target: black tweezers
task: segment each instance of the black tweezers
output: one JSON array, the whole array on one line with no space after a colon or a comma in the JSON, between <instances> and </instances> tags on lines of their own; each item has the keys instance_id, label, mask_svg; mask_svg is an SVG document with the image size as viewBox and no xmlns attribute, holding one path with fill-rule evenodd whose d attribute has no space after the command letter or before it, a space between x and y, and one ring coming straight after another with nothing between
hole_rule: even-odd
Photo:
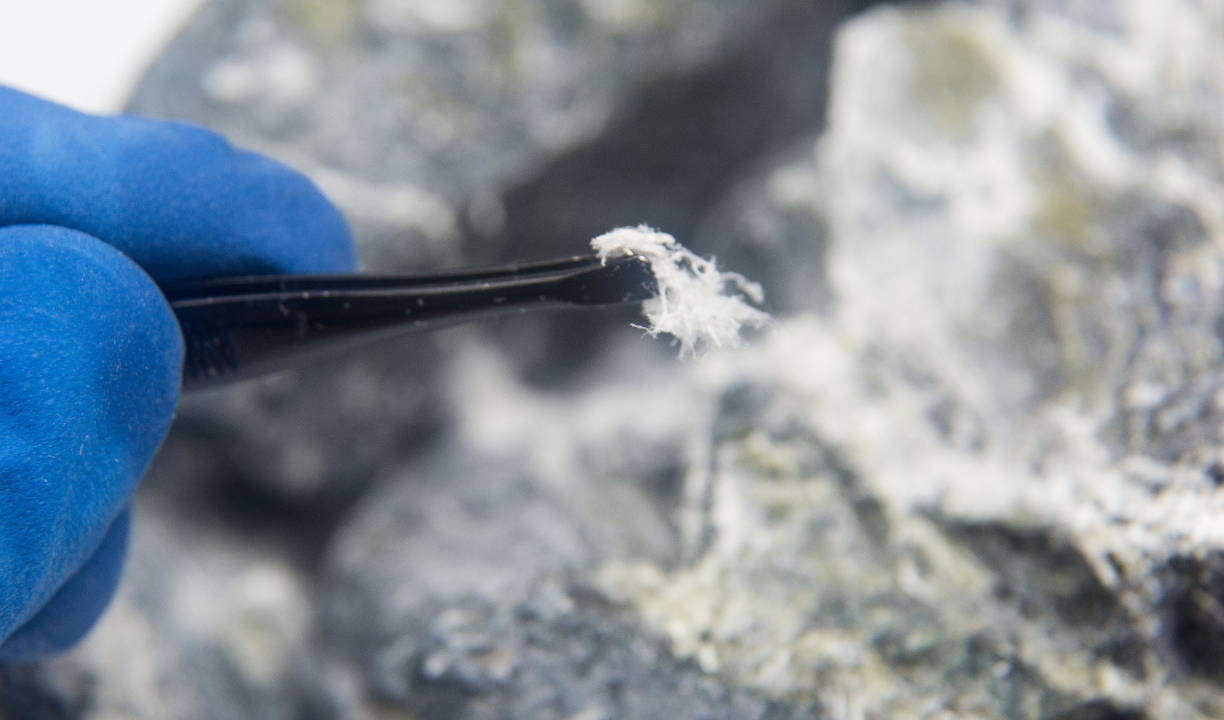
<instances>
[{"instance_id":1,"label":"black tweezers","mask_svg":"<svg viewBox=\"0 0 1224 720\"><path fill-rule=\"evenodd\" d=\"M596 256L579 256L554 261L418 275L295 275L230 277L169 283L160 286L178 318L186 343L182 388L187 391L217 386L314 361L375 340L533 309L608 305L645 300L658 293L648 260L633 255L601 262Z\"/></svg>"}]
</instances>

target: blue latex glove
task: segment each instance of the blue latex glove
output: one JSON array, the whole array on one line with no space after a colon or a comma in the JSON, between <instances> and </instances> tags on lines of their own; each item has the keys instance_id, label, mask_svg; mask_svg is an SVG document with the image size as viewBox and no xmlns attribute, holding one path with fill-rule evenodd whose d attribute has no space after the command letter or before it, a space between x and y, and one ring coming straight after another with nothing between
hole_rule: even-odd
<instances>
[{"instance_id":1,"label":"blue latex glove","mask_svg":"<svg viewBox=\"0 0 1224 720\"><path fill-rule=\"evenodd\" d=\"M85 634L109 602L121 574L126 546L129 498L169 428L178 398L183 347L180 329L154 281L221 275L350 271L356 266L350 235L343 217L304 176L269 159L231 147L224 138L195 126L131 117L93 118L0 86L0 640L0 660L31 659L67 648Z\"/></svg>"}]
</instances>

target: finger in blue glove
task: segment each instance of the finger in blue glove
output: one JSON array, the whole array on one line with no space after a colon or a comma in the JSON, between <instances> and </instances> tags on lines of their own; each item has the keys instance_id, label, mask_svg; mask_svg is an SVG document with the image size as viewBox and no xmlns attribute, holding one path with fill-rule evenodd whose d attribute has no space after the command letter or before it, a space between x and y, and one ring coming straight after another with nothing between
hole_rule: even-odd
<instances>
[{"instance_id":1,"label":"finger in blue glove","mask_svg":"<svg viewBox=\"0 0 1224 720\"><path fill-rule=\"evenodd\" d=\"M84 636L97 621L118 587L124 566L130 526L131 509L124 509L114 521L98 547L88 561L70 577L36 614L0 644L0 661L28 662L68 649Z\"/></svg>"},{"instance_id":2,"label":"finger in blue glove","mask_svg":"<svg viewBox=\"0 0 1224 720\"><path fill-rule=\"evenodd\" d=\"M0 476L4 482L0 511L0 638L29 620L94 553L124 507L170 426L179 391L183 343L174 315L150 277L122 253L83 233L51 226L17 226L0 229Z\"/></svg>"},{"instance_id":3,"label":"finger in blue glove","mask_svg":"<svg viewBox=\"0 0 1224 720\"><path fill-rule=\"evenodd\" d=\"M246 274L341 272L355 269L356 260L346 221L305 176L275 161L231 146L221 135L187 124L129 116L93 117L0 86L0 225L47 224L76 229L91 234L125 253L158 281Z\"/></svg>"}]
</instances>

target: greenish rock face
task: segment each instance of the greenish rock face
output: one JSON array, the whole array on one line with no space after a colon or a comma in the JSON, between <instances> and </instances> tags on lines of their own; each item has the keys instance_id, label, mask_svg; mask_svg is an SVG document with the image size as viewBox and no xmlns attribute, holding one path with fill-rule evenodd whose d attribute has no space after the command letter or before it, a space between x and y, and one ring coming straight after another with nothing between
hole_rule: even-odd
<instances>
[{"instance_id":1,"label":"greenish rock face","mask_svg":"<svg viewBox=\"0 0 1224 720\"><path fill-rule=\"evenodd\" d=\"M574 252L612 226L649 221L763 285L778 322L746 348L679 364L672 349L645 341L624 316L531 319L378 348L365 355L190 402L139 498L132 569L117 606L81 649L41 666L0 671L5 707L46 707L70 717L619 718L1014 718L1028 720L1183 719L1224 717L1224 457L1221 325L1224 291L1224 15L1191 0L989 0L871 8L838 26L849 5L723 0L412 0L211 2L147 76L132 108L206 123L305 169L348 213L368 268L412 268Z\"/></svg>"},{"instance_id":2,"label":"greenish rock face","mask_svg":"<svg viewBox=\"0 0 1224 720\"><path fill-rule=\"evenodd\" d=\"M1220 336L1220 122L1213 90L1224 64L1210 39L1221 27L1181 4L1161 18L1145 3L1121 3L1106 9L948 5L872 11L842 29L835 54L828 126L811 157L775 169L758 203L794 213L805 204L824 223L830 302L819 318L792 318L757 349L727 364L728 372L770 399L742 438L709 439L704 464L704 549L680 568L613 561L601 570L604 586L708 671L780 697L844 698L834 715L988 717L1213 716L1221 626L1207 617L1218 601ZM1185 66L1147 43L1194 17L1181 51L1198 62Z\"/></svg>"}]
</instances>

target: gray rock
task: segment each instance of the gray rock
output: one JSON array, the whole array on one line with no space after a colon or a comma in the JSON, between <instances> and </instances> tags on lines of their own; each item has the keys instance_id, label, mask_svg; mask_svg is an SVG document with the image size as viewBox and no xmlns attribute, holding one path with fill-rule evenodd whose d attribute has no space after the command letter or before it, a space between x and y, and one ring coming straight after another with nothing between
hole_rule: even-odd
<instances>
[{"instance_id":1,"label":"gray rock","mask_svg":"<svg viewBox=\"0 0 1224 720\"><path fill-rule=\"evenodd\" d=\"M679 0L660 3L543 0L436 2L419 0L324 3L309 0L245 2L210 2L149 72L130 105L135 112L194 120L223 131L236 142L280 156L315 177L354 222L364 264L372 268L416 268L475 257L553 253L552 242L577 249L620 218L590 217L609 205L611 186L636 195L616 202L632 221L692 220L702 201L688 196L710 194L740 166L819 123L831 25L854 6L851 2L799 3L792 0ZM670 177L645 196L628 183L662 168ZM558 228L558 210L590 227ZM529 222L544 222L553 217L547 238ZM677 207L655 218L657 202ZM510 195L517 193L547 197L530 202ZM703 143L729 144L707 153Z\"/></svg>"},{"instance_id":2,"label":"gray rock","mask_svg":"<svg viewBox=\"0 0 1224 720\"><path fill-rule=\"evenodd\" d=\"M862 467L811 421L809 397L788 377L796 368L819 367L820 345L799 324L756 351L707 359L702 367L666 366L645 375L625 370L644 367L641 353L610 359L584 389L544 398L516 379L506 360L474 338L455 377L468 380L455 391L459 434L438 456L374 488L339 530L325 561L325 646L364 679L364 703L391 703L431 717L443 705L460 717L532 717L602 706L611 717L636 716L629 698L662 690L642 684L634 657L653 667L645 676L705 678L743 703L727 717L850 716L857 712L901 714L931 707L973 717L1127 717L1135 699L1101 694L1091 679L1095 665L1111 668L1121 683L1141 683L1151 643L1132 613L1099 579L1079 548L1052 527L1012 522L1005 517L967 519L931 506L899 513L890 496L872 489ZM611 623L619 637L667 651L601 654L612 642L600 629ZM702 717L704 704L680 683L663 693ZM622 678L625 694L609 694L607 677ZM547 706L524 704L524 698L546 697Z\"/></svg>"},{"instance_id":3,"label":"gray rock","mask_svg":"<svg viewBox=\"0 0 1224 720\"><path fill-rule=\"evenodd\" d=\"M652 718L763 718L772 706L757 694L730 689L706 676L694 664L675 659L662 641L616 613L599 593L583 585L578 571L590 565L601 538L582 526L582 516L533 478L528 463L512 458L475 458L469 448L445 447L435 460L413 469L410 477L394 477L363 501L332 549L326 605L321 625L330 639L326 645L358 666L366 684L367 703L392 704L424 717L505 718L635 717ZM638 506L650 513L651 505L639 498Z\"/></svg>"}]
</instances>

